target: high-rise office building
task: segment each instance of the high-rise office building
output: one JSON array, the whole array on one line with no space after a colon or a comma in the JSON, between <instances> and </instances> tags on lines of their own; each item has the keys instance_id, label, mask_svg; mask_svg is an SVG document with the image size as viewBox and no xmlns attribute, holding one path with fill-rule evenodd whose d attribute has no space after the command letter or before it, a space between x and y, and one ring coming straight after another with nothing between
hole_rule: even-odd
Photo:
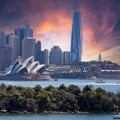
<instances>
[{"instance_id":1,"label":"high-rise office building","mask_svg":"<svg viewBox=\"0 0 120 120\"><path fill-rule=\"evenodd\" d=\"M35 60L40 62L40 64L42 60L41 59L41 43L42 42L38 41L37 42L35 45Z\"/></svg>"},{"instance_id":2,"label":"high-rise office building","mask_svg":"<svg viewBox=\"0 0 120 120\"><path fill-rule=\"evenodd\" d=\"M29 25L25 25L25 26L15 29L15 34L18 36L19 40L18 53L19 56L22 56L22 40L26 37L33 37L33 31L30 27Z\"/></svg>"},{"instance_id":3,"label":"high-rise office building","mask_svg":"<svg viewBox=\"0 0 120 120\"><path fill-rule=\"evenodd\" d=\"M51 49L50 53L50 57L49 60L50 60L50 64L61 65L62 65L62 51L60 47L59 46L55 46Z\"/></svg>"},{"instance_id":4,"label":"high-rise office building","mask_svg":"<svg viewBox=\"0 0 120 120\"><path fill-rule=\"evenodd\" d=\"M82 58L82 25L81 27L82 24L81 19L80 12L74 12L73 20L72 27L71 42L71 61L72 63L76 63L81 62Z\"/></svg>"},{"instance_id":5,"label":"high-rise office building","mask_svg":"<svg viewBox=\"0 0 120 120\"><path fill-rule=\"evenodd\" d=\"M6 43L8 46L9 42L9 37L12 35L14 35L14 33L10 33L6 35Z\"/></svg>"},{"instance_id":6,"label":"high-rise office building","mask_svg":"<svg viewBox=\"0 0 120 120\"><path fill-rule=\"evenodd\" d=\"M8 40L8 44L11 48L12 46L12 63L16 62L15 61L18 57L18 42L19 40L17 36L13 34L14 35L9 36Z\"/></svg>"},{"instance_id":7,"label":"high-rise office building","mask_svg":"<svg viewBox=\"0 0 120 120\"><path fill-rule=\"evenodd\" d=\"M67 65L71 63L71 53L66 51L64 52L63 53L63 64Z\"/></svg>"},{"instance_id":8,"label":"high-rise office building","mask_svg":"<svg viewBox=\"0 0 120 120\"><path fill-rule=\"evenodd\" d=\"M6 46L0 46L0 71L5 71L6 68L10 66L8 65L11 65L12 59L11 60L12 53L11 55L12 51L12 48L10 46L4 45Z\"/></svg>"},{"instance_id":9,"label":"high-rise office building","mask_svg":"<svg viewBox=\"0 0 120 120\"><path fill-rule=\"evenodd\" d=\"M30 27L29 25L26 25L23 27L24 31L24 37L33 37L33 31Z\"/></svg>"},{"instance_id":10,"label":"high-rise office building","mask_svg":"<svg viewBox=\"0 0 120 120\"><path fill-rule=\"evenodd\" d=\"M22 56L23 60L27 59L28 57L33 56L35 57L35 46L36 40L34 38L30 37L25 37L22 42Z\"/></svg>"},{"instance_id":11,"label":"high-rise office building","mask_svg":"<svg viewBox=\"0 0 120 120\"><path fill-rule=\"evenodd\" d=\"M22 41L24 38L24 30L22 28L18 28L16 29L15 30L15 35L17 35L19 39L19 43L18 41L19 44L18 49L18 55L22 57Z\"/></svg>"},{"instance_id":12,"label":"high-rise office building","mask_svg":"<svg viewBox=\"0 0 120 120\"><path fill-rule=\"evenodd\" d=\"M42 59L42 64L50 65L49 64L49 53L48 49L44 49L46 50L42 51L42 57L41 55Z\"/></svg>"},{"instance_id":13,"label":"high-rise office building","mask_svg":"<svg viewBox=\"0 0 120 120\"><path fill-rule=\"evenodd\" d=\"M4 32L2 31L0 31L0 46L4 46L6 43L6 36Z\"/></svg>"}]
</instances>

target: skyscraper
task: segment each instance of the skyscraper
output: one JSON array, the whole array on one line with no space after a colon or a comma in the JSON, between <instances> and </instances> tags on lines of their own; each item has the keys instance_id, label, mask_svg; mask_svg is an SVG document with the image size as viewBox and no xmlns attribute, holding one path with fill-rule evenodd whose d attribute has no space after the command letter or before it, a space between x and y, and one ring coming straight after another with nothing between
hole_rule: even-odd
<instances>
[{"instance_id":1,"label":"skyscraper","mask_svg":"<svg viewBox=\"0 0 120 120\"><path fill-rule=\"evenodd\" d=\"M10 44L9 43L9 37L12 35L14 35L14 33L10 33L6 35L6 45Z\"/></svg>"},{"instance_id":2,"label":"skyscraper","mask_svg":"<svg viewBox=\"0 0 120 120\"><path fill-rule=\"evenodd\" d=\"M25 37L22 42L22 56L23 60L27 59L28 57L33 56L35 57L35 39L31 37Z\"/></svg>"},{"instance_id":3,"label":"skyscraper","mask_svg":"<svg viewBox=\"0 0 120 120\"><path fill-rule=\"evenodd\" d=\"M41 59L41 43L42 42L38 41L37 42L35 45L35 60L40 62L40 64L42 60Z\"/></svg>"},{"instance_id":4,"label":"skyscraper","mask_svg":"<svg viewBox=\"0 0 120 120\"><path fill-rule=\"evenodd\" d=\"M0 46L4 46L6 43L6 36L4 32L2 31L0 31Z\"/></svg>"},{"instance_id":5,"label":"skyscraper","mask_svg":"<svg viewBox=\"0 0 120 120\"><path fill-rule=\"evenodd\" d=\"M33 31L30 27L29 25L25 25L25 26L15 29L15 34L18 36L19 40L18 53L19 56L22 56L22 40L26 37L33 37Z\"/></svg>"},{"instance_id":6,"label":"skyscraper","mask_svg":"<svg viewBox=\"0 0 120 120\"><path fill-rule=\"evenodd\" d=\"M55 46L51 49L50 54L50 64L58 65L62 65L62 51L60 47L59 46Z\"/></svg>"},{"instance_id":7,"label":"skyscraper","mask_svg":"<svg viewBox=\"0 0 120 120\"><path fill-rule=\"evenodd\" d=\"M12 54L11 56L12 53L12 47L11 47L7 45L6 44L6 36L4 32L2 31L0 31L0 71L5 71L6 67L8 67L11 63Z\"/></svg>"},{"instance_id":8,"label":"skyscraper","mask_svg":"<svg viewBox=\"0 0 120 120\"><path fill-rule=\"evenodd\" d=\"M9 36L8 43L9 46L12 47L12 63L16 62L15 61L18 57L18 40L19 40L17 36L13 34L14 35Z\"/></svg>"},{"instance_id":9,"label":"skyscraper","mask_svg":"<svg viewBox=\"0 0 120 120\"><path fill-rule=\"evenodd\" d=\"M81 62L82 58L82 25L81 27L82 24L81 19L80 12L74 12L73 20L72 27L71 42L71 61L72 63L76 63Z\"/></svg>"},{"instance_id":10,"label":"skyscraper","mask_svg":"<svg viewBox=\"0 0 120 120\"><path fill-rule=\"evenodd\" d=\"M42 57L41 55L42 59L42 64L44 64L48 65L49 63L49 53L48 49L44 49L46 50L42 51Z\"/></svg>"},{"instance_id":11,"label":"skyscraper","mask_svg":"<svg viewBox=\"0 0 120 120\"><path fill-rule=\"evenodd\" d=\"M12 48L10 46L6 45L4 46L0 46L0 71L5 71L5 70L11 63L11 58L12 54L11 56L12 50Z\"/></svg>"}]
</instances>

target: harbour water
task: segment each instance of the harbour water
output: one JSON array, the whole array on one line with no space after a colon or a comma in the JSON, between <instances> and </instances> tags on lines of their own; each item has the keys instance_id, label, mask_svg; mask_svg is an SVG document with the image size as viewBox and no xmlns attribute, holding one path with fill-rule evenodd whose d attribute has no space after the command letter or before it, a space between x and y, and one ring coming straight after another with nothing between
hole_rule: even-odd
<instances>
[{"instance_id":1,"label":"harbour water","mask_svg":"<svg viewBox=\"0 0 120 120\"><path fill-rule=\"evenodd\" d=\"M14 115L12 114L8 114L10 115L0 115L0 120L113 120L113 115L103 114L91 114L87 115L73 114L28 114L18 115L14 114Z\"/></svg>"},{"instance_id":2,"label":"harbour water","mask_svg":"<svg viewBox=\"0 0 120 120\"><path fill-rule=\"evenodd\" d=\"M59 79L56 81L5 81L1 80L0 83L0 84L3 83L7 85L19 86L28 87L34 87L38 84L42 86L44 88L50 85L55 86L53 87L57 87L61 85L61 84L65 84L63 85L68 86L72 84L75 85L80 86L78 87L82 90L84 86L88 85L92 85L93 87L93 89L95 89L99 87L103 88L107 91L110 92L114 92L114 93L118 92L119 89L120 91L120 80L116 80L112 79L113 80L108 79L104 79L104 82L106 83L96 83L96 80L84 79Z\"/></svg>"}]
</instances>

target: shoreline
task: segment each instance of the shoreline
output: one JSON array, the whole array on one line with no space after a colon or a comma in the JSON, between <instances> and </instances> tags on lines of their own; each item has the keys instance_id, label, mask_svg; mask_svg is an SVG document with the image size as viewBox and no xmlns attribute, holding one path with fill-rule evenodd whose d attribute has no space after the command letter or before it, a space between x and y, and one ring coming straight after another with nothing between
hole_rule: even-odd
<instances>
[{"instance_id":1,"label":"shoreline","mask_svg":"<svg viewBox=\"0 0 120 120\"><path fill-rule=\"evenodd\" d=\"M92 78L61 78L57 78L57 80L54 80L54 78L50 80L31 80L25 79L27 80L23 79L25 80L21 79L21 80L20 79L18 80L6 79L7 80L3 79L0 79L0 81L53 81L58 81L58 79L60 80L63 79L70 80L68 79L81 80L92 80L96 81L96 79ZM110 81L108 80L116 80L120 81L120 78L108 78L98 77L101 79Z\"/></svg>"},{"instance_id":2,"label":"shoreline","mask_svg":"<svg viewBox=\"0 0 120 120\"><path fill-rule=\"evenodd\" d=\"M39 112L35 112L21 111L23 112L19 111L15 111L11 112L0 112L0 115L4 115L2 114L6 115L10 115L14 114L18 115L29 114L27 115L31 114L35 115L33 114L72 114L85 115L97 114L101 115L99 114L103 115L101 114L105 114L109 115L107 114L112 115L116 115L116 113L112 112L114 113L103 113L89 112L78 112L80 111L74 112L65 112L51 111L47 111Z\"/></svg>"}]
</instances>

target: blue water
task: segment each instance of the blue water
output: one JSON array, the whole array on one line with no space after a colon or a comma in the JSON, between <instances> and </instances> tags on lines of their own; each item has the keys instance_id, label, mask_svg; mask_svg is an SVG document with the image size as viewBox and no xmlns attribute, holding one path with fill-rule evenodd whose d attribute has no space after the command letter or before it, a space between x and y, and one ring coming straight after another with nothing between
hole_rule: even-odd
<instances>
[{"instance_id":1,"label":"blue water","mask_svg":"<svg viewBox=\"0 0 120 120\"><path fill-rule=\"evenodd\" d=\"M72 114L24 114L26 115L22 114L24 115L0 115L0 120L113 120L113 115L108 115L106 114L107 115L103 115L101 114L102 115L96 114L86 115Z\"/></svg>"},{"instance_id":2,"label":"blue water","mask_svg":"<svg viewBox=\"0 0 120 120\"><path fill-rule=\"evenodd\" d=\"M82 90L84 86L88 85L92 85L93 87L93 89L95 89L99 87L103 88L107 91L110 92L114 92L114 93L118 92L119 89L120 91L120 80L113 80L115 79L111 80L107 79L103 80L106 82L104 83L96 83L96 81L95 80L83 79L58 79L58 81L5 81L1 80L0 83L5 83L7 85L24 86L22 87L35 87L37 83L38 84L40 85L44 88L50 85L51 85L55 87L57 87L61 85L61 84L65 84L63 85L68 86L72 84L75 85L80 86L78 87Z\"/></svg>"}]
</instances>

